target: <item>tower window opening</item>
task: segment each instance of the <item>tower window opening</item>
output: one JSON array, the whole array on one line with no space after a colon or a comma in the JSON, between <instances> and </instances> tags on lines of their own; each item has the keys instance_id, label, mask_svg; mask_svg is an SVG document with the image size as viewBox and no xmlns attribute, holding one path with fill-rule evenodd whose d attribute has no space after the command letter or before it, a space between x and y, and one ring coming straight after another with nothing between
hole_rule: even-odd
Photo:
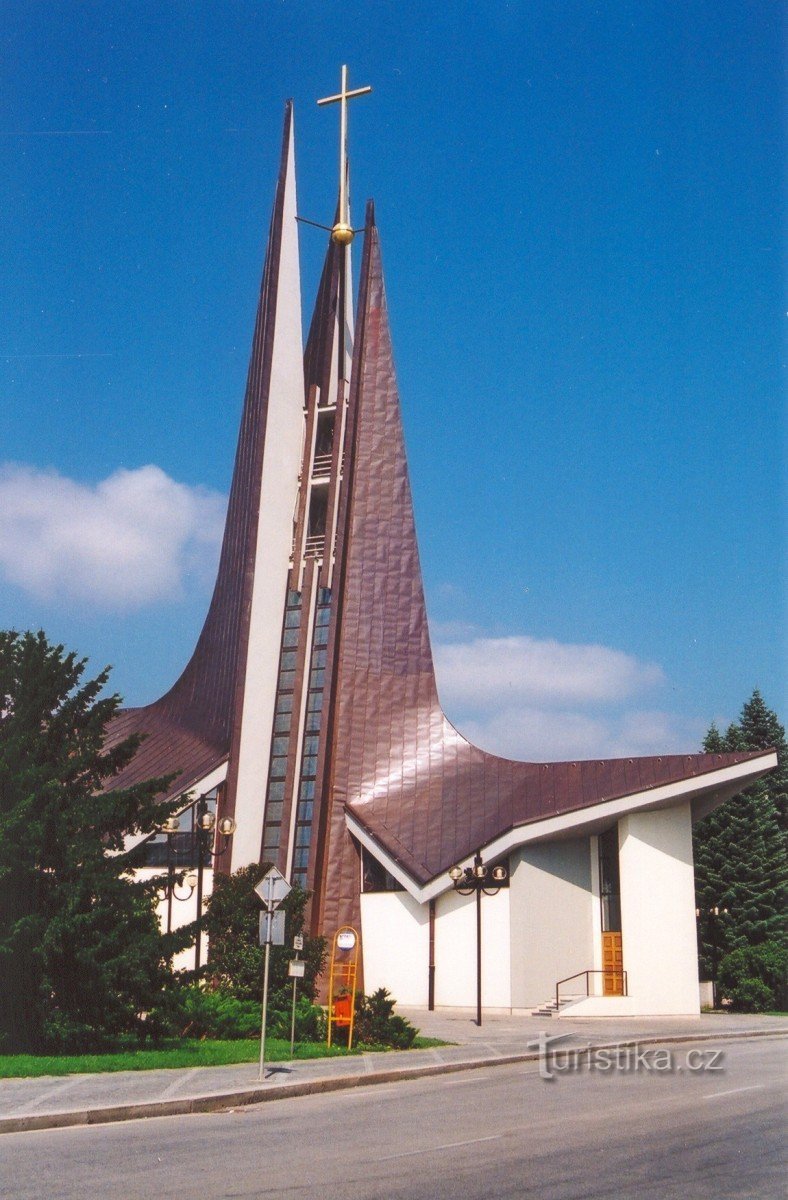
<instances>
[{"instance_id":1,"label":"tower window opening","mask_svg":"<svg viewBox=\"0 0 788 1200\"><path fill-rule=\"evenodd\" d=\"M327 496L324 489L311 492L310 500L308 534L309 538L325 536L327 515Z\"/></svg>"},{"instance_id":2,"label":"tower window opening","mask_svg":"<svg viewBox=\"0 0 788 1200\"><path fill-rule=\"evenodd\" d=\"M334 412L329 412L319 412L315 441L313 470L316 478L330 474L333 448L334 426Z\"/></svg>"}]
</instances>

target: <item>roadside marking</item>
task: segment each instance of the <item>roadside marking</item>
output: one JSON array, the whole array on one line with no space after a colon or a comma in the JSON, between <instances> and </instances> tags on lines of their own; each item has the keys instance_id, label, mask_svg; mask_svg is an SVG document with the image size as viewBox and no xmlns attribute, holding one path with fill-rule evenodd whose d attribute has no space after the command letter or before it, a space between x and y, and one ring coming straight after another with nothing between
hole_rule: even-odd
<instances>
[{"instance_id":1,"label":"roadside marking","mask_svg":"<svg viewBox=\"0 0 788 1200\"><path fill-rule=\"evenodd\" d=\"M201 1072L204 1068L200 1067L194 1067L185 1071L172 1081L159 1096L157 1100L163 1100L174 1095L184 1086L188 1083L192 1082L195 1076Z\"/></svg>"},{"instance_id":2,"label":"roadside marking","mask_svg":"<svg viewBox=\"0 0 788 1200\"><path fill-rule=\"evenodd\" d=\"M702 1097L704 1099L711 1099L754 1090L759 1090L764 1088L765 1084L757 1084L719 1092L707 1094Z\"/></svg>"},{"instance_id":3,"label":"roadside marking","mask_svg":"<svg viewBox=\"0 0 788 1200\"><path fill-rule=\"evenodd\" d=\"M500 1134L433 1146L426 1147L422 1149L407 1151L391 1155L378 1157L375 1161L386 1161L423 1154L433 1153L437 1151L477 1144L494 1140L501 1140L504 1135Z\"/></svg>"},{"instance_id":4,"label":"roadside marking","mask_svg":"<svg viewBox=\"0 0 788 1200\"><path fill-rule=\"evenodd\" d=\"M83 1082L86 1077L78 1075L69 1077L60 1080L58 1084L34 1098L21 1105L19 1109L19 1113L25 1113L42 1104L52 1098L58 1097L65 1092Z\"/></svg>"}]
</instances>

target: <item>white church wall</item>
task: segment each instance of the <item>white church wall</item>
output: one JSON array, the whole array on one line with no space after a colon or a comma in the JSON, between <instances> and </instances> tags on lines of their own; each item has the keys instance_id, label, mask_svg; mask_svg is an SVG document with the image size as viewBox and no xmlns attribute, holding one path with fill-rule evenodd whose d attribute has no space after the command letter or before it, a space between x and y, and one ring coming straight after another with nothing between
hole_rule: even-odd
<instances>
[{"instance_id":1,"label":"white church wall","mask_svg":"<svg viewBox=\"0 0 788 1200\"><path fill-rule=\"evenodd\" d=\"M180 901L173 897L171 915L171 927L174 931L197 919L196 889L189 898ZM195 962L195 949L193 944L173 957L173 966L175 970L193 970ZM159 868L139 868L134 871L134 880L148 880L159 877L163 887L167 880L167 873ZM167 896L157 902L156 912L160 928L164 933L167 928ZM203 875L203 901L212 894L214 873L212 869L205 869ZM208 937L203 932L202 939L202 963L207 961ZM178 892L184 892L189 889L179 887Z\"/></svg>"},{"instance_id":2,"label":"white church wall","mask_svg":"<svg viewBox=\"0 0 788 1200\"><path fill-rule=\"evenodd\" d=\"M619 849L623 962L627 977L631 1011L638 1014L699 1015L699 998L691 819L689 802L671 808L630 814L619 822Z\"/></svg>"},{"instance_id":3,"label":"white church wall","mask_svg":"<svg viewBox=\"0 0 788 1200\"><path fill-rule=\"evenodd\" d=\"M362 946L364 977L364 989L367 994L385 986L399 1004L426 1007L428 1002L429 930L429 910L405 892L375 892L361 894Z\"/></svg>"},{"instance_id":4,"label":"white church wall","mask_svg":"<svg viewBox=\"0 0 788 1200\"><path fill-rule=\"evenodd\" d=\"M475 1007L476 1002L476 901L474 896L464 897L452 891L443 894L436 900L435 943L435 1006ZM482 1003L484 1008L511 1008L510 959L509 889L502 889L496 896L482 896Z\"/></svg>"},{"instance_id":5,"label":"white church wall","mask_svg":"<svg viewBox=\"0 0 788 1200\"><path fill-rule=\"evenodd\" d=\"M593 885L591 840L587 837L526 846L512 853L510 859L512 1008L531 1009L555 996L556 982L578 971L595 968L598 950L595 927L599 922L598 882L595 896ZM584 980L577 980L577 991L585 990ZM572 986L566 985L567 994L571 994Z\"/></svg>"}]
</instances>

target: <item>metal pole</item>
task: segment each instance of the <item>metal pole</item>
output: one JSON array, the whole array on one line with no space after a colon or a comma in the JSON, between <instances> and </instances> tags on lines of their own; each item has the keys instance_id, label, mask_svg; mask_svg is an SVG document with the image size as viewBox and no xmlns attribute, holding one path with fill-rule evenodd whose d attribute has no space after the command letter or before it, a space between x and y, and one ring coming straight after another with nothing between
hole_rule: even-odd
<instances>
[{"instance_id":1,"label":"metal pole","mask_svg":"<svg viewBox=\"0 0 788 1200\"><path fill-rule=\"evenodd\" d=\"M477 1026L481 1027L482 1023L482 957L481 924L481 887L477 883L476 894L476 923L477 957Z\"/></svg>"},{"instance_id":2,"label":"metal pole","mask_svg":"<svg viewBox=\"0 0 788 1200\"><path fill-rule=\"evenodd\" d=\"M268 880L268 899L266 917L266 929L264 971L261 1026L261 1038L258 1081L262 1082L264 1078L265 1049L267 1014L267 1005L269 974L270 952L272 933L272 913L271 906L273 891L273 878Z\"/></svg>"},{"instance_id":3,"label":"metal pole","mask_svg":"<svg viewBox=\"0 0 788 1200\"><path fill-rule=\"evenodd\" d=\"M168 872L167 895L167 934L171 933L172 921L172 904L174 885L174 867L170 842L171 835L168 835Z\"/></svg>"},{"instance_id":4,"label":"metal pole","mask_svg":"<svg viewBox=\"0 0 788 1200\"><path fill-rule=\"evenodd\" d=\"M436 901L433 899L429 901L429 954L428 977L428 1011L434 1011L435 1005L435 917Z\"/></svg>"},{"instance_id":5,"label":"metal pole","mask_svg":"<svg viewBox=\"0 0 788 1200\"><path fill-rule=\"evenodd\" d=\"M199 971L201 963L201 929L203 882L204 835L202 830L198 830L197 837L198 854L197 877L197 911L195 957L195 972Z\"/></svg>"},{"instance_id":6,"label":"metal pole","mask_svg":"<svg viewBox=\"0 0 788 1200\"><path fill-rule=\"evenodd\" d=\"M270 947L270 940L266 940L265 950L263 992L261 1030L261 1040L258 1081L264 1081L265 1050L267 1012L267 1000L269 973ZM270 927L271 917L268 913L266 937L270 939Z\"/></svg>"},{"instance_id":7,"label":"metal pole","mask_svg":"<svg viewBox=\"0 0 788 1200\"><path fill-rule=\"evenodd\" d=\"M293 984L292 1008L291 1023L290 1056L292 1061L294 1052L295 1034L296 1006L297 977L293 977Z\"/></svg>"}]
</instances>

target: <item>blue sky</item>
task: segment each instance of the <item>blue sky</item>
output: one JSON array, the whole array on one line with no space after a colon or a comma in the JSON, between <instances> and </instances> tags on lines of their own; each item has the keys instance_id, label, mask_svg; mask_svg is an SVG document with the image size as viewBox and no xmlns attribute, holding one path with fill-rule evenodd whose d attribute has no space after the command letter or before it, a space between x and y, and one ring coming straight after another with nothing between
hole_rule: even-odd
<instances>
[{"instance_id":1,"label":"blue sky","mask_svg":"<svg viewBox=\"0 0 788 1200\"><path fill-rule=\"evenodd\" d=\"M286 97L295 98L300 212L317 221L332 215L336 182L336 113L313 103L337 88L340 63L375 93L351 105L352 192L357 216L367 195L376 197L424 574L444 700L451 717L490 748L537 758L695 749L710 720L730 721L756 685L785 721L784 506L782 82L780 6L769 3L454 3L447 5L278 0L156 3L5 3L0 114L0 626L41 627L101 665L112 663L114 686L133 704L156 698L186 663L206 608L235 443ZM320 233L302 231L303 293L310 304L324 247Z\"/></svg>"}]
</instances>

